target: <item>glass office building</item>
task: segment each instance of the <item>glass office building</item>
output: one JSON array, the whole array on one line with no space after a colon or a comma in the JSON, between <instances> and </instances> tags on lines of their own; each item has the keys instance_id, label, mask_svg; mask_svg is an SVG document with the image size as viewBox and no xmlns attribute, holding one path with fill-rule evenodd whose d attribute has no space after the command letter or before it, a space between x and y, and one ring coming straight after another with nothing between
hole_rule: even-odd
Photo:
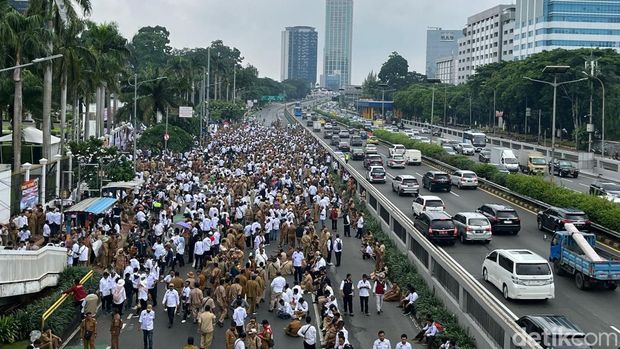
<instances>
[{"instance_id":1,"label":"glass office building","mask_svg":"<svg viewBox=\"0 0 620 349\"><path fill-rule=\"evenodd\" d=\"M294 27L287 27L282 33L281 72L281 80L291 79L302 80L306 81L311 87L315 86L317 74L317 55L318 35L314 27L302 26L296 26Z\"/></svg>"},{"instance_id":2,"label":"glass office building","mask_svg":"<svg viewBox=\"0 0 620 349\"><path fill-rule=\"evenodd\" d=\"M448 56L456 56L458 51L458 39L463 38L463 30L442 30L442 28L427 28L426 45L426 76L431 79L440 78L436 75L438 59L443 59Z\"/></svg>"},{"instance_id":3,"label":"glass office building","mask_svg":"<svg viewBox=\"0 0 620 349\"><path fill-rule=\"evenodd\" d=\"M588 47L597 48L612 48L620 52L620 0L516 0L516 12L514 46L514 59L524 59L533 54L547 50L551 50L556 48L573 49Z\"/></svg>"},{"instance_id":4,"label":"glass office building","mask_svg":"<svg viewBox=\"0 0 620 349\"><path fill-rule=\"evenodd\" d=\"M353 0L326 0L325 35L323 63L322 85L327 88L333 90L337 90L351 84L351 67L352 45L353 7ZM336 76L340 77L336 84L333 80ZM329 81L329 86L326 85Z\"/></svg>"}]
</instances>

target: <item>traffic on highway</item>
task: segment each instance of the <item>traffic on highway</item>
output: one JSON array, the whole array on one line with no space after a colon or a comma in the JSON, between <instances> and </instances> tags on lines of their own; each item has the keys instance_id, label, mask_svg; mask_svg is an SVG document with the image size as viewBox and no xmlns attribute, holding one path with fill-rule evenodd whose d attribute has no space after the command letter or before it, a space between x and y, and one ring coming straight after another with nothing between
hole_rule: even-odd
<instances>
[{"instance_id":1,"label":"traffic on highway","mask_svg":"<svg viewBox=\"0 0 620 349\"><path fill-rule=\"evenodd\" d=\"M365 143L348 162L352 170L367 178L382 194L412 220L416 229L443 249L499 299L518 317L545 314L564 317L588 333L609 333L620 335L620 321L612 304L618 304L620 296L615 290L620 279L620 251L613 248L597 249L595 236L587 231L590 221L585 213L568 207L535 212L510 202L490 192L478 188L477 175L470 171L459 171L448 173L424 161L416 165L405 160L403 165L395 166L408 150L400 145L380 144L376 145ZM533 152L520 156L509 150L491 148L487 153L477 134L477 144L434 136L434 141L453 148L455 152L483 159L488 156L487 162L503 164L509 172L541 173L547 175L549 167L564 180L584 181L576 171L560 161L550 164ZM385 127L394 132L402 132L420 141L430 141L432 129L400 129L396 127ZM613 193L618 188L610 183L593 182L593 194L602 196ZM332 122L330 129L338 127L352 135L369 132L355 129L345 130L343 126ZM353 121L366 123L357 116L345 115ZM337 151L347 151L331 141L331 147ZM313 130L320 138L326 138L323 130ZM322 109L333 112L331 105L322 105ZM565 233L569 229L576 229L576 234ZM370 133L378 127L368 127Z\"/></svg>"}]
</instances>

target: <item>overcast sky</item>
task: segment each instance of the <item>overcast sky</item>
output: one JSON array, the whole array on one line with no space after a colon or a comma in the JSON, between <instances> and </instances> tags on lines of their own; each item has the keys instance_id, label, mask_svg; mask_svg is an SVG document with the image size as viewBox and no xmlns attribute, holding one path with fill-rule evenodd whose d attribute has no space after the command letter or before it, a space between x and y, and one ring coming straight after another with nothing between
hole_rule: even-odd
<instances>
[{"instance_id":1,"label":"overcast sky","mask_svg":"<svg viewBox=\"0 0 620 349\"><path fill-rule=\"evenodd\" d=\"M325 0L92 0L93 8L91 19L97 22L117 22L123 34L130 40L140 27L160 25L165 26L170 32L171 45L176 48L190 47L207 47L212 40L222 39L226 45L237 47L245 58L244 62L257 66L261 76L267 76L279 80L280 70L281 31L287 26L305 25L316 27L319 34L318 55L318 79L322 71L322 60L325 20ZM441 27L445 29L462 29L470 15L499 4L498 0L354 0L352 83L359 85L371 70L377 72L392 51L397 51L409 61L409 69L425 73L426 27ZM502 3L514 3L514 0L507 0Z\"/></svg>"}]
</instances>

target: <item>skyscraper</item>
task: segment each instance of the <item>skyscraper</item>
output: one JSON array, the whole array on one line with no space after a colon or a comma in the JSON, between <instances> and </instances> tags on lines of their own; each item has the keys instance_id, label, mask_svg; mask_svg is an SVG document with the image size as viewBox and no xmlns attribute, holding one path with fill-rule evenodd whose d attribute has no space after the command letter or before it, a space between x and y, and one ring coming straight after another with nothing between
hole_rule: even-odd
<instances>
[{"instance_id":1,"label":"skyscraper","mask_svg":"<svg viewBox=\"0 0 620 349\"><path fill-rule=\"evenodd\" d=\"M463 30L442 30L442 28L429 28L427 31L426 54L426 77L432 79L436 78L437 60L450 56L458 56L458 45L457 40L463 37Z\"/></svg>"},{"instance_id":2,"label":"skyscraper","mask_svg":"<svg viewBox=\"0 0 620 349\"><path fill-rule=\"evenodd\" d=\"M287 27L282 33L281 70L281 80L292 79L303 80L307 81L310 86L314 87L317 75L317 55L318 35L314 27L302 26L296 26L294 27Z\"/></svg>"},{"instance_id":3,"label":"skyscraper","mask_svg":"<svg viewBox=\"0 0 620 349\"><path fill-rule=\"evenodd\" d=\"M574 49L586 47L599 48L612 48L620 52L620 0L601 1L585 0L517 0L516 5L515 33L514 42L514 59L524 59L533 54L557 48Z\"/></svg>"},{"instance_id":4,"label":"skyscraper","mask_svg":"<svg viewBox=\"0 0 620 349\"><path fill-rule=\"evenodd\" d=\"M333 90L337 90L351 84L352 31L353 17L353 0L326 0L325 35L325 43L323 57L323 64L322 85L327 88Z\"/></svg>"}]
</instances>

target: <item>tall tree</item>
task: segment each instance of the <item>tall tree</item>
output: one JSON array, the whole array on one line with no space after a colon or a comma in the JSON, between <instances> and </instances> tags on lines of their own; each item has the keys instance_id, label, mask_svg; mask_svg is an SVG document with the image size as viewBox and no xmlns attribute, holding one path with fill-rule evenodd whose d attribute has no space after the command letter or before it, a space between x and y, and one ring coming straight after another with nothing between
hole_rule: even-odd
<instances>
[{"instance_id":1,"label":"tall tree","mask_svg":"<svg viewBox=\"0 0 620 349\"><path fill-rule=\"evenodd\" d=\"M172 52L169 38L170 32L164 27L159 25L154 27L149 26L140 28L137 34L135 34L129 46L131 53L131 62L135 69L139 71L148 67L163 67L167 62Z\"/></svg>"},{"instance_id":2,"label":"tall tree","mask_svg":"<svg viewBox=\"0 0 620 349\"><path fill-rule=\"evenodd\" d=\"M362 93L363 97L368 98L376 98L377 95L379 90L379 82L377 78L377 76L372 70L367 76L363 82L362 85Z\"/></svg>"},{"instance_id":3,"label":"tall tree","mask_svg":"<svg viewBox=\"0 0 620 349\"><path fill-rule=\"evenodd\" d=\"M406 59L394 51L390 55L387 61L383 64L378 76L382 83L386 84L393 89L397 89L405 86L407 75L408 77L408 63Z\"/></svg>"}]
</instances>

